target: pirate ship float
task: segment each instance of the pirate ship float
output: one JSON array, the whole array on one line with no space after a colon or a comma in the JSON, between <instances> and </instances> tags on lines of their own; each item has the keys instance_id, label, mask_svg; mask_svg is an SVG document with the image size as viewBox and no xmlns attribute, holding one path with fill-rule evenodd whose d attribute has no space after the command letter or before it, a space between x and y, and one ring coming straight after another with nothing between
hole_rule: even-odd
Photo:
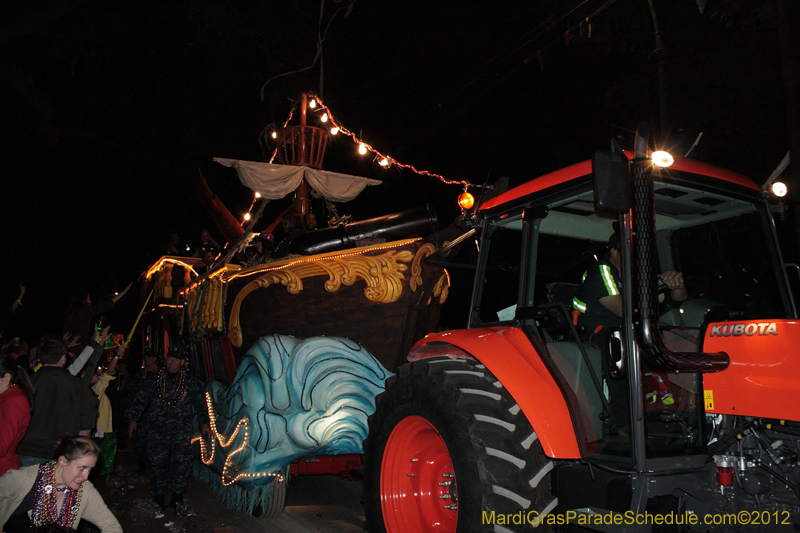
<instances>
[{"instance_id":1,"label":"pirate ship float","mask_svg":"<svg viewBox=\"0 0 800 533\"><path fill-rule=\"evenodd\" d=\"M207 273L197 275L198 260L164 256L146 272L146 294L152 294L142 327L143 345L164 355L171 344L181 343L189 347L193 372L211 384L206 398L214 435L209 443L199 438L204 465L195 474L214 483L228 507L269 516L282 512L287 476L308 473L350 473L361 465L361 443L367 432L367 416L374 411L374 398L393 369L402 364L412 344L434 329L449 291L448 273L441 267L425 266L424 259L448 243L459 231L439 231L435 214L427 207L359 222L310 231L292 240L290 257L245 268L231 261L252 237L266 202L294 194L293 209L305 216L312 193L335 203L352 199L366 187L381 182L322 170L322 162L332 133L348 135L364 149L374 150L336 122L319 97L303 94L284 125L273 134L278 145L269 164L217 158L218 164L235 168L242 183L254 192L254 201L244 223L240 223L215 199L198 170L198 188L230 244ZM326 116L330 129L309 125L309 111L314 108ZM377 152L382 165L406 166Z\"/></svg>"}]
</instances>

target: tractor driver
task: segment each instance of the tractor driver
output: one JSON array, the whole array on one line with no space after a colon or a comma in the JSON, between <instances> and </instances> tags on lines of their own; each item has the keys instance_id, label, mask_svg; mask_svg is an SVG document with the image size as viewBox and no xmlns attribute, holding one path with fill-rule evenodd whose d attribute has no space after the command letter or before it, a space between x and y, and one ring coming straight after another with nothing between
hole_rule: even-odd
<instances>
[{"instance_id":1,"label":"tractor driver","mask_svg":"<svg viewBox=\"0 0 800 533\"><path fill-rule=\"evenodd\" d=\"M583 330L583 336L598 347L606 346L612 328L620 328L622 324L623 304L620 277L620 239L618 231L614 231L608 241L606 257L590 266L584 274L581 285L573 299L573 316L578 313L577 325ZM609 365L604 365L603 380L607 398L612 408L610 415L605 422L608 435L622 435L628 420L628 399L627 387L624 381L619 379L609 379L609 376L616 377L612 371L613 361L609 361ZM666 271L659 276L669 290L671 298L676 301L683 301L688 297L682 274L675 271ZM665 294L659 294L659 303L665 299Z\"/></svg>"},{"instance_id":2,"label":"tractor driver","mask_svg":"<svg viewBox=\"0 0 800 533\"><path fill-rule=\"evenodd\" d=\"M616 230L608 241L606 258L590 266L583 275L582 284L573 299L573 309L579 313L577 325L581 327L588 336L598 333L605 327L622 327L623 304L620 277L620 235ZM668 269L659 276L667 287L673 300L679 302L686 300L687 294L682 274ZM665 294L659 294L659 302L664 302Z\"/></svg>"}]
</instances>

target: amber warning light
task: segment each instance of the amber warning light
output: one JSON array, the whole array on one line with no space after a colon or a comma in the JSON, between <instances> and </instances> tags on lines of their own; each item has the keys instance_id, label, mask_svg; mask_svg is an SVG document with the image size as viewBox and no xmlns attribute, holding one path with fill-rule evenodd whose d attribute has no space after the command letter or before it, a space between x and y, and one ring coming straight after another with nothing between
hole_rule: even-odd
<instances>
[{"instance_id":1,"label":"amber warning light","mask_svg":"<svg viewBox=\"0 0 800 533\"><path fill-rule=\"evenodd\" d=\"M459 195L458 200L458 205L464 210L472 208L474 204L474 199L473 195L466 191Z\"/></svg>"}]
</instances>

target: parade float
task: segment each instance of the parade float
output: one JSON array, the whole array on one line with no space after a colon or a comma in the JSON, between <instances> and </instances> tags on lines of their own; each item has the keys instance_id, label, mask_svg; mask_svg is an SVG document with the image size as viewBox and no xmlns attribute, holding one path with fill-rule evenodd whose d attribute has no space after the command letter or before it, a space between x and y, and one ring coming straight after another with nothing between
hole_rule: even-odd
<instances>
[{"instance_id":1,"label":"parade float","mask_svg":"<svg viewBox=\"0 0 800 533\"><path fill-rule=\"evenodd\" d=\"M381 181L322 170L323 158L332 133L351 137L361 150L373 151L381 165L406 166L366 145L334 119L330 111L317 96L304 94L296 103L283 126L271 133L276 148L269 163L214 158L217 164L235 169L241 183L253 191L253 202L243 221L235 219L209 188L200 169L197 174L197 191L229 244L209 270L201 275L201 259L171 256L162 257L145 273L143 295L150 299L143 316L142 345L164 355L169 346L179 343L189 347L191 371L209 384L206 397L213 438L209 441L197 438L202 451L194 474L210 484L227 507L255 515L274 516L282 512L289 476L334 473L349 477L359 476L368 416L375 411L375 397L414 343L437 328L441 306L448 299L449 279L445 268L425 265L425 258L458 238L460 229L440 230L436 215L429 206L357 222L337 224L301 234L292 240L289 257L247 267L235 261L252 239L267 202L293 196L292 209L302 216L309 212L309 196L339 203L354 199L366 186L380 185ZM325 128L309 125L312 109L315 117L324 117Z\"/></svg>"}]
</instances>

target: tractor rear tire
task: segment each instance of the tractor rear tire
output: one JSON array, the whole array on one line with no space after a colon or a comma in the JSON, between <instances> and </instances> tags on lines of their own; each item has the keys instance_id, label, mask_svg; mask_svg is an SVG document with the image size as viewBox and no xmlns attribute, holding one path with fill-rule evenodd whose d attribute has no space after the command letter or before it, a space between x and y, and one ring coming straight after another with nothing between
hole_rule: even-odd
<instances>
[{"instance_id":1,"label":"tractor rear tire","mask_svg":"<svg viewBox=\"0 0 800 533\"><path fill-rule=\"evenodd\" d=\"M432 358L403 365L387 383L385 392L378 396L376 412L370 417L370 431L365 443L364 499L368 530L374 532L401 533L489 531L530 532L533 525L535 531L551 531L541 518L556 508L557 500L551 493L550 474L554 464L544 454L535 432L515 401L491 373L476 360Z\"/></svg>"}]
</instances>

